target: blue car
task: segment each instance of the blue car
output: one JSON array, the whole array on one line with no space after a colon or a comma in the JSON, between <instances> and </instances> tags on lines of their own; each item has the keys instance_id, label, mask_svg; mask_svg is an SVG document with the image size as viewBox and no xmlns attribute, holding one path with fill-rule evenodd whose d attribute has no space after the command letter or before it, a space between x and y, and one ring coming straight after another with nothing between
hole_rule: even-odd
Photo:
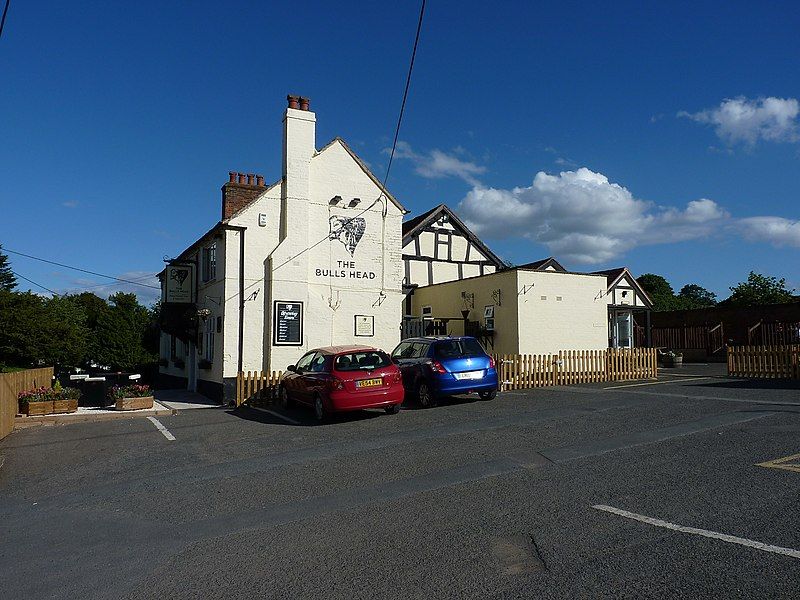
<instances>
[{"instance_id":1,"label":"blue car","mask_svg":"<svg viewBox=\"0 0 800 600\"><path fill-rule=\"evenodd\" d=\"M477 392L482 400L491 400L496 396L498 385L498 377L494 362L474 337L421 337L403 340L392 353L392 359L400 368L406 393L416 395L421 406L426 407L434 405L439 396Z\"/></svg>"}]
</instances>

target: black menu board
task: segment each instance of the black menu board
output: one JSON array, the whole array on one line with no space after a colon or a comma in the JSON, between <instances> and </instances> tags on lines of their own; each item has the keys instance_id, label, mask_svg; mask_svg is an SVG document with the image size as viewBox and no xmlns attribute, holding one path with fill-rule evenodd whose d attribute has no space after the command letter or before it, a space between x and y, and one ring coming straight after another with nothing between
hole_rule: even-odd
<instances>
[{"instance_id":1,"label":"black menu board","mask_svg":"<svg viewBox=\"0 0 800 600\"><path fill-rule=\"evenodd\" d=\"M273 313L273 345L302 345L303 307L303 302L285 301L275 301Z\"/></svg>"}]
</instances>

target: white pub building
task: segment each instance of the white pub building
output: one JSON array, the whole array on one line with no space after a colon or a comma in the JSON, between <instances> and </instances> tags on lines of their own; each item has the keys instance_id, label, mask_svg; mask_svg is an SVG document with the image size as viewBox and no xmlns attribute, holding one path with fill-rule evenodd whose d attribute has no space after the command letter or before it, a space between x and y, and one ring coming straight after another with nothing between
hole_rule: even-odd
<instances>
[{"instance_id":1,"label":"white pub building","mask_svg":"<svg viewBox=\"0 0 800 600\"><path fill-rule=\"evenodd\" d=\"M222 219L161 272L163 309L160 371L163 382L198 391L219 401L233 397L237 371L284 370L306 351L320 346L359 343L391 350L399 340L403 298L402 221L406 210L382 185L340 137L317 150L315 143L315 117L306 98L291 96L283 118L283 154L281 179L268 186L261 175L232 173L222 189Z\"/></svg>"}]
</instances>

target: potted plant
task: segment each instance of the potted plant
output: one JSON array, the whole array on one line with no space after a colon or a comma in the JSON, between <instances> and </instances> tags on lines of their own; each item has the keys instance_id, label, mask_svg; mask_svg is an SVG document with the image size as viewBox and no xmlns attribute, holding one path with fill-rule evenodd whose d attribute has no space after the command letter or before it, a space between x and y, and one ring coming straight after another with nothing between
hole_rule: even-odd
<instances>
[{"instance_id":1,"label":"potted plant","mask_svg":"<svg viewBox=\"0 0 800 600\"><path fill-rule=\"evenodd\" d=\"M76 412L78 408L78 401L81 395L81 391L77 388L65 387L62 388L61 384L57 381L52 391L53 395L53 408L52 412L57 413L67 413Z\"/></svg>"},{"instance_id":2,"label":"potted plant","mask_svg":"<svg viewBox=\"0 0 800 600\"><path fill-rule=\"evenodd\" d=\"M42 387L18 393L18 397L20 412L29 416L49 414L53 412L54 397L53 390L49 388Z\"/></svg>"},{"instance_id":3,"label":"potted plant","mask_svg":"<svg viewBox=\"0 0 800 600\"><path fill-rule=\"evenodd\" d=\"M682 367L683 354L679 352L669 351L662 355L663 363L664 367L673 368Z\"/></svg>"},{"instance_id":4,"label":"potted plant","mask_svg":"<svg viewBox=\"0 0 800 600\"><path fill-rule=\"evenodd\" d=\"M109 399L115 403L116 410L135 410L148 409L152 408L154 399L150 387L147 385L131 384L133 385L120 386L116 385L111 388L108 393Z\"/></svg>"}]
</instances>

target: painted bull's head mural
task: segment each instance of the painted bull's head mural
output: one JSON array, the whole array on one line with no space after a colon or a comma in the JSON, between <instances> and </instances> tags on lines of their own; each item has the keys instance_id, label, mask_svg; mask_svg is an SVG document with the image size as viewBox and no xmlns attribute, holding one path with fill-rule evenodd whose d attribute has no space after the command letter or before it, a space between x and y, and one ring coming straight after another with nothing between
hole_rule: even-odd
<instances>
[{"instance_id":1,"label":"painted bull's head mural","mask_svg":"<svg viewBox=\"0 0 800 600\"><path fill-rule=\"evenodd\" d=\"M330 228L329 239L333 240L338 239L345 247L352 256L360 240L363 236L366 228L366 220L362 217L349 218L340 216L331 216L329 220Z\"/></svg>"}]
</instances>

